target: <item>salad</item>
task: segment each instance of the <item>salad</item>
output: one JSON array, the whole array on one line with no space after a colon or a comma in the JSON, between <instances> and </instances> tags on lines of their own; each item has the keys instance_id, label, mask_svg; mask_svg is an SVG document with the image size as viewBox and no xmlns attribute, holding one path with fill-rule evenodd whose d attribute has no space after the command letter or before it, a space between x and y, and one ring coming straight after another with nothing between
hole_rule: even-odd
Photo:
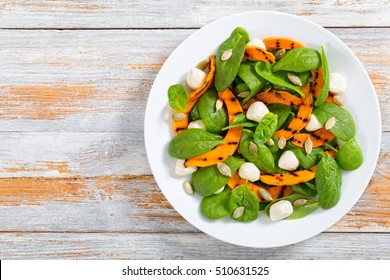
<instances>
[{"instance_id":1,"label":"salad","mask_svg":"<svg viewBox=\"0 0 390 280\"><path fill-rule=\"evenodd\" d=\"M342 183L342 170L354 170L360 167L363 161L362 152L355 138L356 130L353 118L345 108L341 94L346 88L344 77L337 73L330 73L324 48L314 49L289 38L279 38L251 39L247 31L238 26L219 47L216 53L190 70L187 75L187 85L175 84L168 88L169 104L172 110L173 137L168 146L169 155L177 159L174 173L180 176L191 176L191 180L183 180L184 189L188 194L201 196L200 211L207 219L218 219L229 215L232 219L242 222L255 221L262 212L273 221L302 218L319 208L328 209L334 207L340 199Z\"/></svg>"}]
</instances>

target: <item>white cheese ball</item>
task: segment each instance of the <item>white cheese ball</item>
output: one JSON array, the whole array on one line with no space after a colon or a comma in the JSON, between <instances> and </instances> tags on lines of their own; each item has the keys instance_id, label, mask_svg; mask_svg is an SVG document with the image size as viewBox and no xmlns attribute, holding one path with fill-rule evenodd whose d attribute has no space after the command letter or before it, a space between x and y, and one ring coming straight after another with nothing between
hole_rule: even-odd
<instances>
[{"instance_id":1,"label":"white cheese ball","mask_svg":"<svg viewBox=\"0 0 390 280\"><path fill-rule=\"evenodd\" d=\"M343 93L346 89L346 83L344 78L341 74L337 73L330 73L329 84L329 91L333 93L338 94Z\"/></svg>"},{"instance_id":2,"label":"white cheese ball","mask_svg":"<svg viewBox=\"0 0 390 280\"><path fill-rule=\"evenodd\" d=\"M178 159L175 166L175 173L180 176L184 176L191 175L193 173L197 170L197 167L191 167L193 166L187 167L185 167L184 164L184 160Z\"/></svg>"},{"instance_id":3,"label":"white cheese ball","mask_svg":"<svg viewBox=\"0 0 390 280\"><path fill-rule=\"evenodd\" d=\"M290 171L296 170L299 166L300 164L298 159L292 151L288 150L286 150L281 156L278 162L278 166L282 169Z\"/></svg>"},{"instance_id":4,"label":"white cheese ball","mask_svg":"<svg viewBox=\"0 0 390 280\"><path fill-rule=\"evenodd\" d=\"M245 162L244 165L243 163L239 169L239 176L244 179L246 179L252 182L259 180L260 176L260 171L253 163L249 162Z\"/></svg>"},{"instance_id":5,"label":"white cheese ball","mask_svg":"<svg viewBox=\"0 0 390 280\"><path fill-rule=\"evenodd\" d=\"M187 73L187 77L186 78L188 86L193 90L194 90L202 86L207 76L205 72L197 68L193 68Z\"/></svg>"},{"instance_id":6,"label":"white cheese ball","mask_svg":"<svg viewBox=\"0 0 390 280\"><path fill-rule=\"evenodd\" d=\"M204 123L200 118L199 120L193 121L188 124L188 129L193 128L202 129L206 130L206 128Z\"/></svg>"},{"instance_id":7,"label":"white cheese ball","mask_svg":"<svg viewBox=\"0 0 390 280\"><path fill-rule=\"evenodd\" d=\"M291 203L287 200L281 200L277 202L276 202L270 206L270 219L273 221L277 221L285 218L289 216L293 213L293 207Z\"/></svg>"},{"instance_id":8,"label":"white cheese ball","mask_svg":"<svg viewBox=\"0 0 390 280\"><path fill-rule=\"evenodd\" d=\"M267 107L264 103L260 101L256 101L250 105L247 111L246 116L248 119L256 122L260 122L261 120L269 111Z\"/></svg>"},{"instance_id":9,"label":"white cheese ball","mask_svg":"<svg viewBox=\"0 0 390 280\"><path fill-rule=\"evenodd\" d=\"M311 114L309 122L306 124L305 128L306 130L311 132L314 131L321 129L323 127L321 123L319 121L317 117L313 114Z\"/></svg>"},{"instance_id":10,"label":"white cheese ball","mask_svg":"<svg viewBox=\"0 0 390 280\"><path fill-rule=\"evenodd\" d=\"M250 46L259 47L263 49L266 49L266 47L264 43L261 39L252 39L245 45L248 47Z\"/></svg>"}]
</instances>

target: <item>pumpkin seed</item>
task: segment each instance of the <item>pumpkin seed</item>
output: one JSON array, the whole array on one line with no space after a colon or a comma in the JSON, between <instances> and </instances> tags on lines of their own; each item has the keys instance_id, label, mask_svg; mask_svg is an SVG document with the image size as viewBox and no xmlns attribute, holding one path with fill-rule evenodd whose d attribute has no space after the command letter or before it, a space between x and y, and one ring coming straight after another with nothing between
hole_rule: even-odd
<instances>
[{"instance_id":1,"label":"pumpkin seed","mask_svg":"<svg viewBox=\"0 0 390 280\"><path fill-rule=\"evenodd\" d=\"M307 154L310 154L312 151L313 147L313 143L310 137L308 137L304 144L305 150Z\"/></svg>"},{"instance_id":2,"label":"pumpkin seed","mask_svg":"<svg viewBox=\"0 0 390 280\"><path fill-rule=\"evenodd\" d=\"M278 141L278 146L280 149L284 149L286 145L286 140L284 136L282 136Z\"/></svg>"},{"instance_id":3,"label":"pumpkin seed","mask_svg":"<svg viewBox=\"0 0 390 280\"><path fill-rule=\"evenodd\" d=\"M205 70L207 67L209 63L209 59L205 59L207 60L204 60L200 62L196 65L196 69L197 68L201 70Z\"/></svg>"},{"instance_id":4,"label":"pumpkin seed","mask_svg":"<svg viewBox=\"0 0 390 280\"><path fill-rule=\"evenodd\" d=\"M184 184L184 188L187 193L187 194L192 195L194 195L194 190L190 182L189 181L185 181Z\"/></svg>"},{"instance_id":5,"label":"pumpkin seed","mask_svg":"<svg viewBox=\"0 0 390 280\"><path fill-rule=\"evenodd\" d=\"M287 76L290 81L294 84L300 86L302 86L302 82L300 78L296 75L292 73L288 73Z\"/></svg>"},{"instance_id":6,"label":"pumpkin seed","mask_svg":"<svg viewBox=\"0 0 390 280\"><path fill-rule=\"evenodd\" d=\"M246 98L248 95L249 97L250 91L244 91L242 92L237 95L237 96L241 98Z\"/></svg>"},{"instance_id":7,"label":"pumpkin seed","mask_svg":"<svg viewBox=\"0 0 390 280\"><path fill-rule=\"evenodd\" d=\"M282 48L283 49L279 49L276 53L275 51L275 60L280 60L280 59L286 52L286 50Z\"/></svg>"},{"instance_id":8,"label":"pumpkin seed","mask_svg":"<svg viewBox=\"0 0 390 280\"><path fill-rule=\"evenodd\" d=\"M229 49L225 51L224 51L221 56L221 60L224 61L228 60L232 55L233 53L233 49Z\"/></svg>"},{"instance_id":9,"label":"pumpkin seed","mask_svg":"<svg viewBox=\"0 0 390 280\"><path fill-rule=\"evenodd\" d=\"M232 217L233 215L233 218L237 219L244 213L245 209L246 208L242 206L240 207L239 207L234 211Z\"/></svg>"},{"instance_id":10,"label":"pumpkin seed","mask_svg":"<svg viewBox=\"0 0 390 280\"><path fill-rule=\"evenodd\" d=\"M302 206L306 204L308 200L306 199L300 198L302 199L298 199L294 201L293 205L296 206Z\"/></svg>"},{"instance_id":11,"label":"pumpkin seed","mask_svg":"<svg viewBox=\"0 0 390 280\"><path fill-rule=\"evenodd\" d=\"M267 145L272 146L276 143L274 141L271 137L266 143Z\"/></svg>"},{"instance_id":12,"label":"pumpkin seed","mask_svg":"<svg viewBox=\"0 0 390 280\"><path fill-rule=\"evenodd\" d=\"M259 190L259 194L260 194L262 198L268 201L272 201L273 199L271 195L267 190L260 188Z\"/></svg>"},{"instance_id":13,"label":"pumpkin seed","mask_svg":"<svg viewBox=\"0 0 390 280\"><path fill-rule=\"evenodd\" d=\"M271 90L272 88L272 87L269 83L263 90L263 92L267 92Z\"/></svg>"},{"instance_id":14,"label":"pumpkin seed","mask_svg":"<svg viewBox=\"0 0 390 280\"><path fill-rule=\"evenodd\" d=\"M232 173L230 167L224 163L221 162L217 164L217 167L220 173L225 176L231 177L232 175Z\"/></svg>"},{"instance_id":15,"label":"pumpkin seed","mask_svg":"<svg viewBox=\"0 0 390 280\"><path fill-rule=\"evenodd\" d=\"M214 193L214 194L218 194L222 192L224 190L225 186L224 186L215 192Z\"/></svg>"},{"instance_id":16,"label":"pumpkin seed","mask_svg":"<svg viewBox=\"0 0 390 280\"><path fill-rule=\"evenodd\" d=\"M175 113L177 114L173 114L172 117L173 119L178 121L180 120L184 120L186 118L186 114L184 113Z\"/></svg>"},{"instance_id":17,"label":"pumpkin seed","mask_svg":"<svg viewBox=\"0 0 390 280\"><path fill-rule=\"evenodd\" d=\"M221 109L222 109L223 105L223 101L219 99L216 101L215 108L215 110L218 111Z\"/></svg>"},{"instance_id":18,"label":"pumpkin seed","mask_svg":"<svg viewBox=\"0 0 390 280\"><path fill-rule=\"evenodd\" d=\"M334 117L332 117L328 119L325 124L325 129L328 130L334 127L334 126L336 122L336 118Z\"/></svg>"},{"instance_id":19,"label":"pumpkin seed","mask_svg":"<svg viewBox=\"0 0 390 280\"><path fill-rule=\"evenodd\" d=\"M256 144L255 143L251 141L249 144L248 148L251 154L256 155L258 152L258 148Z\"/></svg>"},{"instance_id":20,"label":"pumpkin seed","mask_svg":"<svg viewBox=\"0 0 390 280\"><path fill-rule=\"evenodd\" d=\"M333 99L335 103L336 104L340 106L344 106L344 101L342 97L337 95L333 97Z\"/></svg>"}]
</instances>

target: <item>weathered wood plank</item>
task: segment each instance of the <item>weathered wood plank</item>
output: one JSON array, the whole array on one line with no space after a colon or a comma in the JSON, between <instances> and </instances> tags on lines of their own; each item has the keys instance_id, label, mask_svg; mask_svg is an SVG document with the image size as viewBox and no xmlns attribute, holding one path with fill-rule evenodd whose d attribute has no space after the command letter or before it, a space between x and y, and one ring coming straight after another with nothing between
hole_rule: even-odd
<instances>
[{"instance_id":1,"label":"weathered wood plank","mask_svg":"<svg viewBox=\"0 0 390 280\"><path fill-rule=\"evenodd\" d=\"M1 107L0 116L0 131L26 131L45 132L49 131L111 132L131 132L143 134L143 119L147 98L153 81L166 58L181 42L196 30L122 30L54 31L40 30L28 31L0 30L0 71L1 75L0 84ZM377 92L382 113L384 131L390 131L390 32L387 28L371 29L343 29L329 29L341 38L357 55L362 61L371 77Z\"/></svg>"},{"instance_id":2,"label":"weathered wood plank","mask_svg":"<svg viewBox=\"0 0 390 280\"><path fill-rule=\"evenodd\" d=\"M259 259L264 260L273 259L287 260L296 259L300 260L311 259L344 259L348 260L373 259L389 259L390 241L390 234L346 234L323 233L301 243L278 248L260 249L237 246L220 241L201 233L193 234L123 234L119 233L99 234L88 233L84 234L62 233L0 233L0 259L7 259L147 259Z\"/></svg>"},{"instance_id":3,"label":"weathered wood plank","mask_svg":"<svg viewBox=\"0 0 390 280\"><path fill-rule=\"evenodd\" d=\"M297 0L289 1L277 0L256 2L248 0L238 1L228 0L222 1L188 1L184 3L180 1L138 1L97 0L67 1L33 0L31 1L18 0L14 1L6 1L0 4L0 28L155 28L200 27L221 17L240 12L258 10L273 10L296 14L326 26L390 26L390 2L386 0L379 3L373 0L355 1L351 0L341 1L301 1Z\"/></svg>"}]
</instances>

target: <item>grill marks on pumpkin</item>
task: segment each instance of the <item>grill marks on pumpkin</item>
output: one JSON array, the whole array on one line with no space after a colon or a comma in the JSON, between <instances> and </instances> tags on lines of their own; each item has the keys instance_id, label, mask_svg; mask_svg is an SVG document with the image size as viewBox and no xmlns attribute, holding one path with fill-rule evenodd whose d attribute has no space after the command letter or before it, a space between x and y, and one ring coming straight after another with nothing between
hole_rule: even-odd
<instances>
[{"instance_id":1,"label":"grill marks on pumpkin","mask_svg":"<svg viewBox=\"0 0 390 280\"><path fill-rule=\"evenodd\" d=\"M292 40L288 38L276 37L272 37L274 38L267 38L263 40L267 50L270 51L277 49L287 49L304 48L304 46L300 43L296 41Z\"/></svg>"},{"instance_id":2,"label":"grill marks on pumpkin","mask_svg":"<svg viewBox=\"0 0 390 280\"><path fill-rule=\"evenodd\" d=\"M245 48L245 51L248 57L255 60L267 62L273 64L275 60L275 56L270 52L269 52L266 50L259 47L251 46L249 46Z\"/></svg>"},{"instance_id":3,"label":"grill marks on pumpkin","mask_svg":"<svg viewBox=\"0 0 390 280\"><path fill-rule=\"evenodd\" d=\"M309 137L312 141L313 144L313 148L320 147L334 139L334 134L328 130L327 129L323 128L316 131L309 134L310 133L305 133L295 134L293 138L292 142L295 146L303 148L306 141Z\"/></svg>"},{"instance_id":4,"label":"grill marks on pumpkin","mask_svg":"<svg viewBox=\"0 0 390 280\"><path fill-rule=\"evenodd\" d=\"M292 107L296 107L302 104L302 100L294 95L286 91L268 90L270 91L266 91L259 93L251 99L245 104L243 108L244 112L246 112L251 104L252 104L257 101L261 101L262 102L266 105L271 104L282 104L287 105Z\"/></svg>"}]
</instances>

